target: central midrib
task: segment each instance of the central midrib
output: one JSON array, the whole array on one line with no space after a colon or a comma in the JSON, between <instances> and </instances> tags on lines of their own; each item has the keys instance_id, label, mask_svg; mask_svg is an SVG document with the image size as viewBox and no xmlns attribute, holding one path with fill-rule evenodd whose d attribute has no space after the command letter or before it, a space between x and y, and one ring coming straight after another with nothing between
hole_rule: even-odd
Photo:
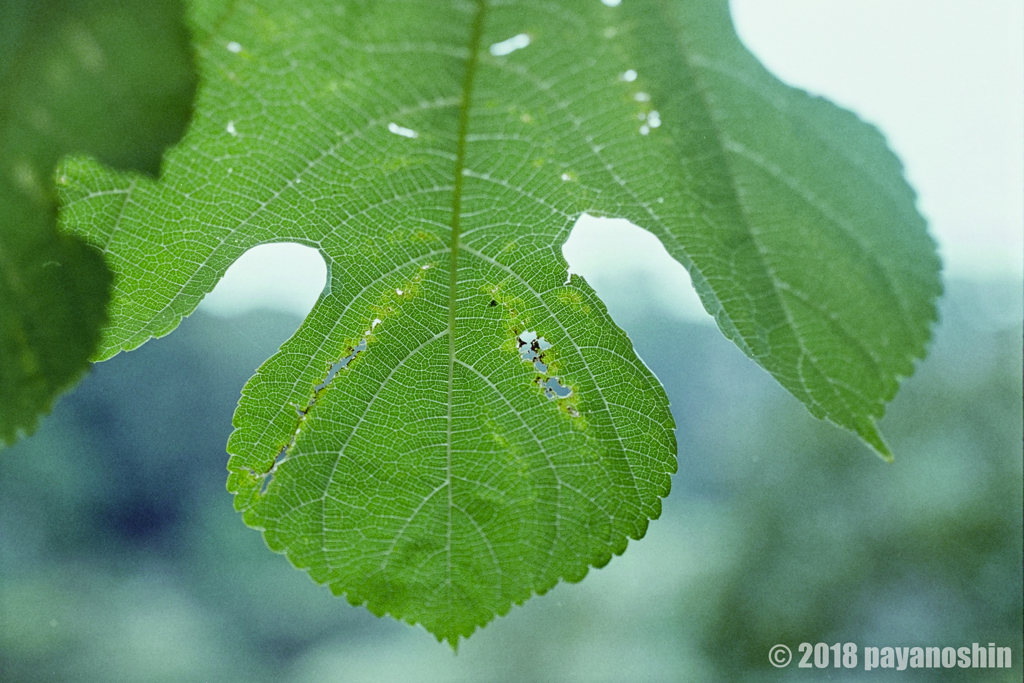
<instances>
[{"instance_id":1,"label":"central midrib","mask_svg":"<svg viewBox=\"0 0 1024 683\"><path fill-rule=\"evenodd\" d=\"M469 110L488 0L477 0L478 7L471 31L465 74L463 78L457 137L457 145L453 189L450 249L450 283L448 313L448 330L449 349L447 405L447 446L446 469L448 488L448 505L447 544L449 579L451 567L452 495L452 438L454 371L456 354L456 319L459 245L461 229L461 199L464 173L466 143L469 121Z\"/></svg>"},{"instance_id":2,"label":"central midrib","mask_svg":"<svg viewBox=\"0 0 1024 683\"><path fill-rule=\"evenodd\" d=\"M478 0L478 10L473 23L466 68L463 80L458 125L456 157L454 171L450 248L451 252L450 269L450 290L448 312L449 354L449 411L451 403L451 389L455 356L455 338L457 291L458 277L457 279L459 245L461 230L461 200L465 162L466 139L469 123L469 108L477 65L487 0Z\"/></svg>"}]
</instances>

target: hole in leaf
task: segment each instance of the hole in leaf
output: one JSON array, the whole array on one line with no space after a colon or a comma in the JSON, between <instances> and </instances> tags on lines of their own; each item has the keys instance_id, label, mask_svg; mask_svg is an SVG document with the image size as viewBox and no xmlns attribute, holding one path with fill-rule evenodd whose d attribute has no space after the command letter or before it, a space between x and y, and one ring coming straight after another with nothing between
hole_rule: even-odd
<instances>
[{"instance_id":1,"label":"hole in leaf","mask_svg":"<svg viewBox=\"0 0 1024 683\"><path fill-rule=\"evenodd\" d=\"M491 45L490 52L493 56L504 56L510 54L515 51L529 46L531 42L530 36L526 34L518 34L508 39Z\"/></svg>"},{"instance_id":2,"label":"hole in leaf","mask_svg":"<svg viewBox=\"0 0 1024 683\"><path fill-rule=\"evenodd\" d=\"M286 458L288 449L294 442L294 437L291 443L283 446L275 458L275 460L271 467L262 477L262 481L259 494L263 495L265 494L274 474L280 465Z\"/></svg>"},{"instance_id":3,"label":"hole in leaf","mask_svg":"<svg viewBox=\"0 0 1024 683\"><path fill-rule=\"evenodd\" d=\"M323 259L316 249L292 243L277 243L261 245L248 250L232 264L215 288L200 303L199 308L207 313L222 317L238 315L257 309L268 309L293 313L305 317L323 292L327 278L327 268Z\"/></svg>"},{"instance_id":4,"label":"hole in leaf","mask_svg":"<svg viewBox=\"0 0 1024 683\"><path fill-rule=\"evenodd\" d=\"M522 360L530 362L537 360L539 355L539 345L537 341L537 336L535 332L527 330L517 336L517 343L519 348L519 352Z\"/></svg>"},{"instance_id":5,"label":"hole in leaf","mask_svg":"<svg viewBox=\"0 0 1024 683\"><path fill-rule=\"evenodd\" d=\"M549 398L568 398L572 393L572 389L564 386L558 378L549 378L543 385L545 393Z\"/></svg>"},{"instance_id":6,"label":"hole in leaf","mask_svg":"<svg viewBox=\"0 0 1024 683\"><path fill-rule=\"evenodd\" d=\"M345 369L354 358L367 348L367 344L366 339L362 339L359 343L348 355L333 364L324 380L314 389L318 392L325 388L339 371Z\"/></svg>"},{"instance_id":7,"label":"hole in leaf","mask_svg":"<svg viewBox=\"0 0 1024 683\"><path fill-rule=\"evenodd\" d=\"M521 360L532 363L536 372L540 375L533 380L540 385L548 398L566 398L572 394L572 389L563 385L560 379L556 377L547 377L549 365L544 358L544 352L552 348L552 344L542 337L538 336L535 331L527 330L517 335L517 344ZM580 415L577 410L574 416Z\"/></svg>"},{"instance_id":8,"label":"hole in leaf","mask_svg":"<svg viewBox=\"0 0 1024 683\"><path fill-rule=\"evenodd\" d=\"M393 134L408 138L417 138L418 134L415 130L401 126L393 122L388 124L388 130Z\"/></svg>"}]
</instances>

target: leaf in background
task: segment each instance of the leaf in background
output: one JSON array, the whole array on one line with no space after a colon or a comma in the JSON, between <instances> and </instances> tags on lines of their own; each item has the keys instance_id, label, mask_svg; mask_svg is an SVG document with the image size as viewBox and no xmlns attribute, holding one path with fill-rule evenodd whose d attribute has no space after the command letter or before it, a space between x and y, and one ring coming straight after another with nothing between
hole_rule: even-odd
<instances>
[{"instance_id":1,"label":"leaf in background","mask_svg":"<svg viewBox=\"0 0 1024 683\"><path fill-rule=\"evenodd\" d=\"M79 237L57 231L54 169L61 156L71 152L91 154L116 167L157 175L163 150L185 132L197 80L180 0L81 0L76 2L0 0L0 445L12 442L20 432L32 431L40 413L48 411L56 394L78 380L100 341L113 279L100 251Z\"/></svg>"},{"instance_id":2,"label":"leaf in background","mask_svg":"<svg viewBox=\"0 0 1024 683\"><path fill-rule=\"evenodd\" d=\"M597 0L550 2L308 2L196 4L204 83L191 133L169 157L165 180L159 184L115 176L83 161L66 165L67 224L107 247L119 277L104 356L171 331L245 250L260 243L289 240L318 248L330 267L328 287L296 335L248 382L236 413L228 485L247 524L263 530L268 545L354 603L424 626L453 644L512 605L604 564L657 517L675 467L673 425L664 393L584 280L567 276L560 248L580 213L625 217L655 233L689 269L705 303L726 333L817 413L854 430L886 454L872 422L923 349L938 292L937 259L896 161L877 132L831 105L784 87L765 73L735 39L725 3L632 0L612 8Z\"/></svg>"}]
</instances>

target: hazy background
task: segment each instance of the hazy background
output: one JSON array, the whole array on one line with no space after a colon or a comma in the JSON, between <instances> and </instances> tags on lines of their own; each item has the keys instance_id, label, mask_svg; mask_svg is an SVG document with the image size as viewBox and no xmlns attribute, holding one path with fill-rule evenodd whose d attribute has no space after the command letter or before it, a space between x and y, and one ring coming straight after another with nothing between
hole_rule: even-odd
<instances>
[{"instance_id":1,"label":"hazy background","mask_svg":"<svg viewBox=\"0 0 1024 683\"><path fill-rule=\"evenodd\" d=\"M817 420L725 339L693 303L686 275L639 231L616 244L603 221L576 229L566 250L571 266L590 280L668 391L678 425L680 467L662 515L643 540L577 585L564 584L497 620L463 644L457 657L426 632L350 607L267 550L258 533L243 527L224 488L227 438L238 393L255 368L289 336L323 284L323 263L300 247L254 250L208 302L174 334L95 367L79 388L63 399L35 436L0 454L0 681L81 682L631 681L892 680L1020 681L1022 657L1022 310L1024 114L1021 109L1024 15L1021 2L780 2L733 2L741 37L783 78L838 100L882 127L905 162L947 263L947 294L930 356L904 385L881 425L898 458L888 467L851 436ZM884 646L954 646L993 642L1014 647L1013 671L813 671L770 668L767 650L779 641L795 648L802 641Z\"/></svg>"}]
</instances>

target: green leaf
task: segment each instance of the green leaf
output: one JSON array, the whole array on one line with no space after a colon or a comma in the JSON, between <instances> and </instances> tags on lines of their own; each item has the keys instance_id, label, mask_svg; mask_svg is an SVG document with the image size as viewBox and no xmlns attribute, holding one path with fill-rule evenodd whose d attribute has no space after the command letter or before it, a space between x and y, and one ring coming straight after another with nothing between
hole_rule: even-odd
<instances>
[{"instance_id":1,"label":"green leaf","mask_svg":"<svg viewBox=\"0 0 1024 683\"><path fill-rule=\"evenodd\" d=\"M13 441L20 432L33 430L38 414L49 410L55 396L82 375L101 338L112 276L99 250L77 237L57 231L57 201L53 172L60 157L69 152L87 153L117 167L156 175L164 148L178 140L185 130L197 81L182 7L178 0L119 2L113 0L32 2L0 0L0 445Z\"/></svg>"},{"instance_id":2,"label":"green leaf","mask_svg":"<svg viewBox=\"0 0 1024 683\"><path fill-rule=\"evenodd\" d=\"M329 265L329 285L300 329L245 387L235 418L228 485L247 524L262 530L269 546L355 604L419 624L453 644L512 605L605 563L658 516L675 464L673 425L665 394L584 280L567 276L560 248L580 213L624 217L653 232L687 268L723 331L817 414L858 432L883 455L889 454L873 423L927 341L939 284L938 261L899 168L878 132L829 104L783 86L762 70L732 34L726 3L632 0L612 8L596 0L528 2L240 2L228 6L196 3L204 84L192 130L169 158L164 182L122 178L82 161L66 165L65 216L70 227L104 244L119 276L104 356L170 332L246 249L265 242L291 241L317 247Z\"/></svg>"}]
</instances>

